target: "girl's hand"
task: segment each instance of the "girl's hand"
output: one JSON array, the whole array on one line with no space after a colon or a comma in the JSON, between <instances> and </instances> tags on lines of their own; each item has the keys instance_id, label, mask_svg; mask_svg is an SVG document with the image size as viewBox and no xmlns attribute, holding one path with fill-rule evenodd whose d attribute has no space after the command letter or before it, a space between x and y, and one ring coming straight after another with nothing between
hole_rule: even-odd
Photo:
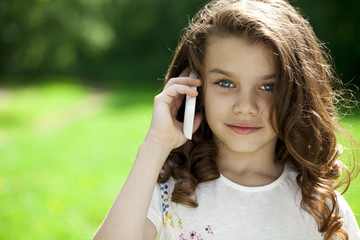
<instances>
[{"instance_id":1,"label":"girl's hand","mask_svg":"<svg viewBox=\"0 0 360 240\"><path fill-rule=\"evenodd\" d=\"M194 97L198 95L198 92L190 88L190 86L201 86L201 80L188 77L191 69L187 68L181 73L179 77L171 78L165 86L161 93L155 97L152 119L150 127L145 139L146 140L152 141L165 147L168 147L170 151L175 148L179 147L187 141L183 133L183 123L178 121L176 118L178 111L183 101L185 94ZM195 116L193 132L195 132L200 125L202 118L201 114L196 114Z\"/></svg>"}]
</instances>

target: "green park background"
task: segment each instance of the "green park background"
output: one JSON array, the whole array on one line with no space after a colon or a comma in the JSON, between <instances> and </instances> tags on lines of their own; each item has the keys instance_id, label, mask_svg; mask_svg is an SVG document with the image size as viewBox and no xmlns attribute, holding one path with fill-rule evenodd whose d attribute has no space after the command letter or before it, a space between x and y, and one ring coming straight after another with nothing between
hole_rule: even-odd
<instances>
[{"instance_id":1,"label":"green park background","mask_svg":"<svg viewBox=\"0 0 360 240\"><path fill-rule=\"evenodd\" d=\"M153 98L162 88L162 81L181 32L190 18L205 1L197 0L168 1L164 0L1 0L0 5L0 187L0 239L24 240L29 239L62 239L72 240L91 239L106 214L119 191L131 167L139 145L144 137L150 123ZM360 5L358 0L300 0L292 1L310 21L319 37L330 50L339 76L359 99L356 87L360 82ZM359 177L350 187L345 196L360 223L360 182ZM352 108L353 115L342 118L341 123L360 139L360 116L358 108Z\"/></svg>"}]
</instances>

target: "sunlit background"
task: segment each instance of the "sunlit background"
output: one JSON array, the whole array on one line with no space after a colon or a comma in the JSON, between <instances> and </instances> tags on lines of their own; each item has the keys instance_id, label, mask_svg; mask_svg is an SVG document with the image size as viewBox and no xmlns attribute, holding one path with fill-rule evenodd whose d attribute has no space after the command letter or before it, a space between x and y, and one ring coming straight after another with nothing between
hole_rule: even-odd
<instances>
[{"instance_id":1,"label":"sunlit background","mask_svg":"<svg viewBox=\"0 0 360 240\"><path fill-rule=\"evenodd\" d=\"M68 239L90 239L105 216L130 170L138 148L150 124L153 97L161 89L164 76L182 29L204 1L198 0L169 1L163 0L22 0L1 0L0 5L0 195L0 239ZM299 0L292 2L294 6L300 6L303 14L307 16L319 37L331 51L339 76L358 94L355 86L360 84L360 5L358 0L341 1L337 0ZM345 196L360 223L360 180L356 180ZM342 122L356 137L360 138L359 115L355 107L355 116L343 118Z\"/></svg>"}]
</instances>

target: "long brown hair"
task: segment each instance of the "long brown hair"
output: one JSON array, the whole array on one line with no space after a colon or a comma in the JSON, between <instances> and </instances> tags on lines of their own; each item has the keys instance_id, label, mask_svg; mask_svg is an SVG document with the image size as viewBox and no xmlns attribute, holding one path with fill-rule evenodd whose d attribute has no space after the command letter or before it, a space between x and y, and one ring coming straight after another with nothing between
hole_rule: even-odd
<instances>
[{"instance_id":1,"label":"long brown hair","mask_svg":"<svg viewBox=\"0 0 360 240\"><path fill-rule=\"evenodd\" d=\"M189 65L201 78L203 74L203 63L207 39L210 34L222 33L245 38L252 42L261 43L273 51L279 65L279 74L277 86L275 90L270 116L276 116L270 120L278 135L275 161L281 163L290 162L298 173L297 179L302 195L301 206L303 210L311 214L317 222L319 232L323 233L325 239L331 239L337 236L344 240L349 238L343 226L343 220L339 213L336 191L340 186L345 186L345 192L351 181L350 176L357 175L358 171L350 172L339 158L340 150L337 144L337 135L344 135L351 143L358 144L337 122L338 114L336 104L341 100L341 81L336 78L330 64L331 60L324 45L319 41L308 22L290 4L283 0L214 0L202 8L195 16L185 30L167 74L165 84L171 77L176 77ZM192 207L197 207L195 190L198 183L214 180L220 176L216 164L217 150L212 133L205 118L199 129L193 136L193 140L172 151L164 165L164 169L157 182L164 183L171 177L177 180L172 195L172 201ZM204 113L201 90L196 111ZM350 162L355 163L355 152L351 149ZM339 181L343 169L348 176ZM177 118L182 121L182 109L180 109Z\"/></svg>"}]
</instances>

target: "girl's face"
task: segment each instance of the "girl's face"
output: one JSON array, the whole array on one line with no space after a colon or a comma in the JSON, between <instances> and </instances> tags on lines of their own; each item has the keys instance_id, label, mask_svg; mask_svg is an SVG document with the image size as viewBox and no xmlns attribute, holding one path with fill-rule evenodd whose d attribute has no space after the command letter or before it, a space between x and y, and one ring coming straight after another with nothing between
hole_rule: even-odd
<instances>
[{"instance_id":1,"label":"girl's face","mask_svg":"<svg viewBox=\"0 0 360 240\"><path fill-rule=\"evenodd\" d=\"M260 44L252 44L242 38L234 36L226 36L212 35L207 39L206 52L204 60L204 93L205 115L208 123L215 136L220 149L232 152L243 152L249 153L259 151L266 151L274 154L277 139L277 135L269 121L269 112L271 97L275 87L277 73L277 69L275 59L267 49Z\"/></svg>"}]
</instances>

